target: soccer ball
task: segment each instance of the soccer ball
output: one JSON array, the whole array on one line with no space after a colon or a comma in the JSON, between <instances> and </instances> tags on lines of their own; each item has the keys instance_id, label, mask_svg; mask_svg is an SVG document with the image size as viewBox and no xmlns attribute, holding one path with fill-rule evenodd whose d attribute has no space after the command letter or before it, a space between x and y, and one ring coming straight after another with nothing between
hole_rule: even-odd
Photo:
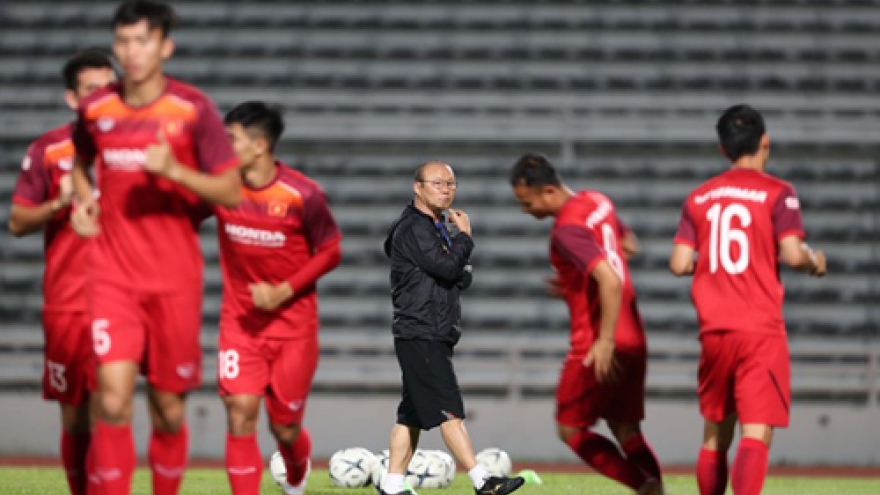
<instances>
[{"instance_id":1,"label":"soccer ball","mask_svg":"<svg viewBox=\"0 0 880 495\"><path fill-rule=\"evenodd\" d=\"M444 459L436 455L432 451L417 449L414 453L406 472L405 482L414 488L441 488L449 485L454 477L454 461L451 465ZM388 472L389 462L389 450L384 450L375 456L377 460L371 477L373 485L380 488L382 481Z\"/></svg>"},{"instance_id":2,"label":"soccer ball","mask_svg":"<svg viewBox=\"0 0 880 495\"><path fill-rule=\"evenodd\" d=\"M488 448L483 450L476 455L476 461L485 468L488 473L492 476L508 476L512 470L512 462L508 454L504 451L498 448Z\"/></svg>"},{"instance_id":3,"label":"soccer ball","mask_svg":"<svg viewBox=\"0 0 880 495\"><path fill-rule=\"evenodd\" d=\"M329 461L329 475L332 483L341 487L361 487L365 486L370 482L372 473L374 472L376 464L378 464L376 457L368 449L357 447L340 450L333 454Z\"/></svg>"},{"instance_id":4,"label":"soccer ball","mask_svg":"<svg viewBox=\"0 0 880 495\"><path fill-rule=\"evenodd\" d=\"M419 487L424 488L444 488L449 486L454 479L456 470L455 463L452 457L444 451L436 450L425 450L424 462L419 465L412 464L411 469L420 481Z\"/></svg>"}]
</instances>

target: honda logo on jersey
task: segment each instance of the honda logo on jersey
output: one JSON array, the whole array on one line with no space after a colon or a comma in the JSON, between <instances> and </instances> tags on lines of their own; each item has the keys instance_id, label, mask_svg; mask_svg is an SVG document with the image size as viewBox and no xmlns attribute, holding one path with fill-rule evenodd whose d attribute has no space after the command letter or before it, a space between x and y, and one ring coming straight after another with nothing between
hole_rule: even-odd
<instances>
[{"instance_id":1,"label":"honda logo on jersey","mask_svg":"<svg viewBox=\"0 0 880 495\"><path fill-rule=\"evenodd\" d=\"M275 217L285 217L287 214L287 205L283 203L275 201L271 201L268 205L268 215Z\"/></svg>"},{"instance_id":2,"label":"honda logo on jersey","mask_svg":"<svg viewBox=\"0 0 880 495\"><path fill-rule=\"evenodd\" d=\"M243 244L255 245L265 247L282 247L286 241L286 237L282 232L259 229L232 224L226 224L224 229L229 239L235 242Z\"/></svg>"},{"instance_id":3,"label":"honda logo on jersey","mask_svg":"<svg viewBox=\"0 0 880 495\"><path fill-rule=\"evenodd\" d=\"M139 170L143 169L146 163L146 154L145 150L139 149L105 149L103 152L103 160L105 165L109 168L117 170Z\"/></svg>"}]
</instances>

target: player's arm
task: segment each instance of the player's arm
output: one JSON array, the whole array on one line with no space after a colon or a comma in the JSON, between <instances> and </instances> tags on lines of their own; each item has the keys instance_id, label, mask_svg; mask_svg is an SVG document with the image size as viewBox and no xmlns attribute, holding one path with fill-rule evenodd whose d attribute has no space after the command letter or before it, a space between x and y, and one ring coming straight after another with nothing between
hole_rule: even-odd
<instances>
[{"instance_id":1,"label":"player's arm","mask_svg":"<svg viewBox=\"0 0 880 495\"><path fill-rule=\"evenodd\" d=\"M669 270L676 276L681 276L692 275L695 267L694 258L694 251L693 247L687 244L677 243L674 246L669 262Z\"/></svg>"},{"instance_id":2,"label":"player's arm","mask_svg":"<svg viewBox=\"0 0 880 495\"><path fill-rule=\"evenodd\" d=\"M600 311L600 319L599 332L589 351L584 363L587 367L593 364L597 380L603 382L614 379L615 370L614 357L615 341L615 332L620 312L622 296L622 282L619 276L607 261L603 259L595 265L589 275L597 282Z\"/></svg>"},{"instance_id":3,"label":"player's arm","mask_svg":"<svg viewBox=\"0 0 880 495\"><path fill-rule=\"evenodd\" d=\"M70 204L72 195L70 179L66 176L61 179L59 196L54 198L48 198L51 180L43 160L44 147L34 142L29 148L22 164L22 169L18 177L13 195L13 202L8 224L8 229L13 236L20 237L40 230L52 219L55 214Z\"/></svg>"},{"instance_id":4,"label":"player's arm","mask_svg":"<svg viewBox=\"0 0 880 495\"><path fill-rule=\"evenodd\" d=\"M669 264L670 271L676 276L693 275L695 267L694 254L696 243L696 227L693 221L688 208L688 203L686 202L683 208L678 227L674 240L673 250L670 257Z\"/></svg>"},{"instance_id":5,"label":"player's arm","mask_svg":"<svg viewBox=\"0 0 880 495\"><path fill-rule=\"evenodd\" d=\"M100 226L98 220L100 210L96 195L88 172L91 162L77 153L73 161L70 176L75 200L70 219L73 230L82 237L92 237L100 234Z\"/></svg>"},{"instance_id":6,"label":"player's arm","mask_svg":"<svg viewBox=\"0 0 880 495\"><path fill-rule=\"evenodd\" d=\"M290 278L277 284L262 282L250 285L251 294L256 307L266 311L273 311L307 288L315 284L318 279L338 266L341 261L341 249L339 237L318 249L310 259Z\"/></svg>"},{"instance_id":7,"label":"player's arm","mask_svg":"<svg viewBox=\"0 0 880 495\"><path fill-rule=\"evenodd\" d=\"M820 277L825 275L826 271L826 260L823 251L814 251L805 243L801 239L799 235L788 235L779 240L779 244L780 256L783 262L790 267L796 270L809 273L814 276Z\"/></svg>"},{"instance_id":8,"label":"player's arm","mask_svg":"<svg viewBox=\"0 0 880 495\"><path fill-rule=\"evenodd\" d=\"M185 187L207 202L226 207L236 207L240 199L241 178L237 167L233 167L214 175L202 172L185 166L177 161L163 131L161 129L157 135L157 143L147 146L146 170L154 174L168 179Z\"/></svg>"}]
</instances>

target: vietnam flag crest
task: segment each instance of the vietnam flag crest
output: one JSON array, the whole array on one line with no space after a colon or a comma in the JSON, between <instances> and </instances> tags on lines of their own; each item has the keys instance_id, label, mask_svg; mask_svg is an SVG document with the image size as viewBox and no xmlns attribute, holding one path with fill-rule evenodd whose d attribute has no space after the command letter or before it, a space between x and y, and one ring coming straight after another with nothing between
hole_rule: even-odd
<instances>
[{"instance_id":1,"label":"vietnam flag crest","mask_svg":"<svg viewBox=\"0 0 880 495\"><path fill-rule=\"evenodd\" d=\"M268 212L269 216L278 217L285 217L287 214L287 205L281 202L275 201L271 201L268 205Z\"/></svg>"}]
</instances>

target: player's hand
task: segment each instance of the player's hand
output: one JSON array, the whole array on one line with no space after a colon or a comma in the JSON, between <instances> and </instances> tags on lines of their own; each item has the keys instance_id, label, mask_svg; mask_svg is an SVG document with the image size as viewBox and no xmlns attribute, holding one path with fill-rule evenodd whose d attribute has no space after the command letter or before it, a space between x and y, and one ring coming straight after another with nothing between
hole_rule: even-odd
<instances>
[{"instance_id":1,"label":"player's hand","mask_svg":"<svg viewBox=\"0 0 880 495\"><path fill-rule=\"evenodd\" d=\"M70 219L71 226L76 233L82 237L96 237L100 232L100 225L98 220L100 215L100 207L96 198L92 198L87 201L75 205L71 214Z\"/></svg>"},{"instance_id":2,"label":"player's hand","mask_svg":"<svg viewBox=\"0 0 880 495\"><path fill-rule=\"evenodd\" d=\"M260 282L249 285L254 305L258 309L266 311L273 311L277 309L294 294L289 283L283 282L277 285L265 282Z\"/></svg>"},{"instance_id":3,"label":"player's hand","mask_svg":"<svg viewBox=\"0 0 880 495\"><path fill-rule=\"evenodd\" d=\"M453 223L460 231L470 235L472 234L471 226L470 222L469 217L464 211L455 209L448 209L448 215L449 221Z\"/></svg>"},{"instance_id":4,"label":"player's hand","mask_svg":"<svg viewBox=\"0 0 880 495\"><path fill-rule=\"evenodd\" d=\"M160 129L157 134L157 143L148 145L146 149L146 162L145 167L147 171L153 174L164 177L168 177L176 165L171 147L166 138L164 131Z\"/></svg>"},{"instance_id":5,"label":"player's hand","mask_svg":"<svg viewBox=\"0 0 880 495\"><path fill-rule=\"evenodd\" d=\"M827 270L827 264L826 258L823 251L813 251L813 256L815 267L810 273L812 276L821 277L825 275Z\"/></svg>"},{"instance_id":6,"label":"player's hand","mask_svg":"<svg viewBox=\"0 0 880 495\"><path fill-rule=\"evenodd\" d=\"M70 205L72 201L74 192L72 178L69 174L64 174L59 181L59 192L58 201L59 209L64 208Z\"/></svg>"},{"instance_id":7,"label":"player's hand","mask_svg":"<svg viewBox=\"0 0 880 495\"><path fill-rule=\"evenodd\" d=\"M562 298L564 294L561 282L558 275L554 275L553 277L549 277L545 279L545 287L547 294L553 297Z\"/></svg>"},{"instance_id":8,"label":"player's hand","mask_svg":"<svg viewBox=\"0 0 880 495\"><path fill-rule=\"evenodd\" d=\"M601 383L612 382L616 381L620 374L619 363L615 360L614 355L615 344L612 340L604 339L597 339L593 344L583 362L584 367L593 366L597 381Z\"/></svg>"}]
</instances>

